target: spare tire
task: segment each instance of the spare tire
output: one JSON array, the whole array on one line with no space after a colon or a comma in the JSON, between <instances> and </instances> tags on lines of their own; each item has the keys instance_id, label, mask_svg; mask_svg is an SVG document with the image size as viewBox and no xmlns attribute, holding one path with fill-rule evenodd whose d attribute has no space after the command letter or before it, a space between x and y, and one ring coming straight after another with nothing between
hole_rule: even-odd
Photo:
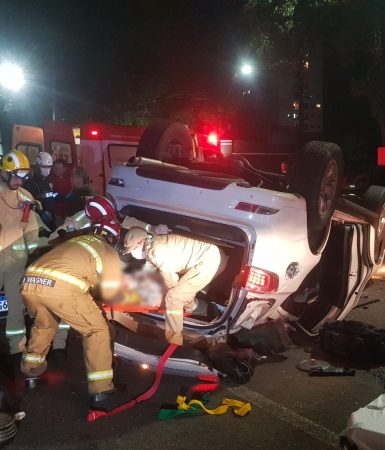
<instances>
[{"instance_id":1,"label":"spare tire","mask_svg":"<svg viewBox=\"0 0 385 450\"><path fill-rule=\"evenodd\" d=\"M195 149L193 140L189 128L185 125L181 123L168 120L159 120L147 127L140 140L137 151L137 156L153 159L169 163L178 164L182 164L195 158Z\"/></svg>"},{"instance_id":2,"label":"spare tire","mask_svg":"<svg viewBox=\"0 0 385 450\"><path fill-rule=\"evenodd\" d=\"M380 265L382 258L383 260L385 245L385 187L375 185L371 185L366 191L364 195L363 200L364 207L377 214L377 218L375 223L373 225L375 229L376 233L375 244L375 263Z\"/></svg>"},{"instance_id":3,"label":"spare tire","mask_svg":"<svg viewBox=\"0 0 385 450\"><path fill-rule=\"evenodd\" d=\"M297 193L301 195L305 198L307 207L307 220L308 230L310 233L327 229L334 211L341 190L343 166L342 157L342 153L340 148L336 143L317 141L312 141L307 143L299 156L290 180L291 188Z\"/></svg>"}]
</instances>

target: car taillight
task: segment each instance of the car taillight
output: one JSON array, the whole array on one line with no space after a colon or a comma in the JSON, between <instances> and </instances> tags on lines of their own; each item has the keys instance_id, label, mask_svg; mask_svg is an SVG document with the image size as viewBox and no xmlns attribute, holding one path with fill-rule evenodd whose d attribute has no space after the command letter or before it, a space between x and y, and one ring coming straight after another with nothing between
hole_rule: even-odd
<instances>
[{"instance_id":1,"label":"car taillight","mask_svg":"<svg viewBox=\"0 0 385 450\"><path fill-rule=\"evenodd\" d=\"M235 209L251 213L266 215L271 215L277 213L279 210L255 204L244 202L239 202L235 207Z\"/></svg>"},{"instance_id":2,"label":"car taillight","mask_svg":"<svg viewBox=\"0 0 385 450\"><path fill-rule=\"evenodd\" d=\"M271 293L275 292L278 288L279 282L279 278L277 274L268 271L253 267L246 267L243 271L243 286L249 291L255 293Z\"/></svg>"},{"instance_id":3,"label":"car taillight","mask_svg":"<svg viewBox=\"0 0 385 450\"><path fill-rule=\"evenodd\" d=\"M93 137L97 137L99 135L99 131L95 129L94 129L90 131L90 135Z\"/></svg>"},{"instance_id":4,"label":"car taillight","mask_svg":"<svg viewBox=\"0 0 385 450\"><path fill-rule=\"evenodd\" d=\"M218 144L218 137L217 133L213 132L207 136L207 142L212 145L217 146Z\"/></svg>"}]
</instances>

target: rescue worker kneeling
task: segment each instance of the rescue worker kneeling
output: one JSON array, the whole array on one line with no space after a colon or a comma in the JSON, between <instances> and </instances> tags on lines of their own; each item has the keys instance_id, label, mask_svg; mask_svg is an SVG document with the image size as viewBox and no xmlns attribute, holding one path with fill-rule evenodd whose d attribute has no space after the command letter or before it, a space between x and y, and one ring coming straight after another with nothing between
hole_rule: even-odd
<instances>
[{"instance_id":1,"label":"rescue worker kneeling","mask_svg":"<svg viewBox=\"0 0 385 450\"><path fill-rule=\"evenodd\" d=\"M184 311L201 316L207 315L207 303L197 300L194 296L225 269L228 257L215 245L174 234L170 234L163 236L153 236L148 234L142 229L136 227L129 230L125 237L124 243L126 253L131 253L133 257L140 259L146 259L146 267L150 270L158 270L162 276L167 290L165 297L166 314L165 321L166 326L165 337L171 343L183 345L183 319Z\"/></svg>"},{"instance_id":2,"label":"rescue worker kneeling","mask_svg":"<svg viewBox=\"0 0 385 450\"><path fill-rule=\"evenodd\" d=\"M116 219L102 218L93 224L90 234L70 239L39 258L33 265L28 267L23 278L21 292L27 306L34 313L35 318L27 348L22 358L21 369L29 380L39 377L46 369L47 365L45 359L61 319L82 335L84 360L87 373L89 393L92 397L90 405L94 408L108 409L115 406L121 394L114 391L111 346L109 329L100 309L93 300L93 295L99 296L105 301L119 301L123 299L123 281L118 254L113 247L119 238L120 226Z\"/></svg>"}]
</instances>

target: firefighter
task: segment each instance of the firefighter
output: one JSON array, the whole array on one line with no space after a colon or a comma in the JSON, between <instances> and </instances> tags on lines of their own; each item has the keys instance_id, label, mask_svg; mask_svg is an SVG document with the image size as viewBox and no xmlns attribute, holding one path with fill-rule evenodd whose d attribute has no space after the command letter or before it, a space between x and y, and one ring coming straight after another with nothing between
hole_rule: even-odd
<instances>
[{"instance_id":1,"label":"firefighter","mask_svg":"<svg viewBox=\"0 0 385 450\"><path fill-rule=\"evenodd\" d=\"M38 226L35 214L30 210L34 200L31 194L20 186L28 176L30 169L30 165L26 156L21 151L13 151L3 156L0 167L1 173L0 182L0 287L4 286L5 294L8 300L8 311L6 329L6 334L10 347L10 353L16 357L25 349L26 335L23 302L20 292L20 282L24 274L25 266L29 255L38 247Z\"/></svg>"},{"instance_id":2,"label":"firefighter","mask_svg":"<svg viewBox=\"0 0 385 450\"><path fill-rule=\"evenodd\" d=\"M141 259L146 258L147 269L159 270L167 289L165 296L166 316L166 339L171 343L183 345L183 315L184 311L201 316L207 315L207 303L198 301L195 297L197 293L206 286L218 275L224 270L227 262L227 256L215 245L173 234L169 234L165 236L151 236L141 229L134 227L126 234L124 243L125 253L129 253L136 258Z\"/></svg>"},{"instance_id":3,"label":"firefighter","mask_svg":"<svg viewBox=\"0 0 385 450\"><path fill-rule=\"evenodd\" d=\"M34 312L35 318L28 344L21 363L21 369L29 381L35 381L46 369L47 365L45 359L53 337L57 330L60 318L82 335L84 358L87 373L89 393L91 397L91 407L107 409L121 397L114 390L111 345L108 325L92 296L97 296L105 301L117 301L123 299L123 277L120 267L119 257L113 246L119 238L120 225L115 219L103 218L93 224L88 235L78 236L68 240L44 255L25 271L21 291L26 305Z\"/></svg>"},{"instance_id":4,"label":"firefighter","mask_svg":"<svg viewBox=\"0 0 385 450\"><path fill-rule=\"evenodd\" d=\"M84 211L81 211L72 216L65 219L64 224L57 229L50 237L51 239L55 238L64 233L86 228L91 226L91 223L103 217L116 217L116 210L114 204L107 198L99 195L87 198ZM154 226L138 220L133 217L126 216L121 225L122 228L127 229L137 227L142 228L153 234L166 234L172 231L165 225L161 224Z\"/></svg>"},{"instance_id":5,"label":"firefighter","mask_svg":"<svg viewBox=\"0 0 385 450\"><path fill-rule=\"evenodd\" d=\"M54 213L55 199L58 195L53 189L53 184L49 181L49 177L53 163L53 160L51 154L47 152L41 152L36 157L35 174L26 181L23 187L30 192L36 200L40 202L42 206L42 210L39 214L43 222L48 226L51 231L55 230Z\"/></svg>"}]
</instances>

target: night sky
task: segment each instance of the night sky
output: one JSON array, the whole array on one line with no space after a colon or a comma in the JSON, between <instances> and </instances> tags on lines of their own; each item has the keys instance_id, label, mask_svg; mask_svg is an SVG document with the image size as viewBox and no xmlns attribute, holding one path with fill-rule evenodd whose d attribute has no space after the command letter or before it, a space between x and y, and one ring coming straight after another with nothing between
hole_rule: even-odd
<instances>
[{"instance_id":1,"label":"night sky","mask_svg":"<svg viewBox=\"0 0 385 450\"><path fill-rule=\"evenodd\" d=\"M0 54L3 59L9 59L22 65L29 82L24 90L12 98L14 106L8 118L12 122L36 124L51 118L53 91L56 92L57 120L65 120L78 124L87 120L97 120L120 123L134 123L138 120L170 116L173 109L187 109L199 103L215 110L232 88L234 74L242 58L250 55L248 35L241 13L246 1L238 0L96 0L92 1L20 0L0 0ZM378 137L378 131L365 101L352 99L349 90L349 74L339 70L338 61L325 61L324 88L325 112L325 137L342 141L351 131L360 134L375 147ZM270 73L260 73L256 87L262 92Z\"/></svg>"},{"instance_id":2,"label":"night sky","mask_svg":"<svg viewBox=\"0 0 385 450\"><path fill-rule=\"evenodd\" d=\"M233 0L190 0L88 1L0 0L0 15L2 22L0 33L2 54L23 66L29 81L28 88L14 102L27 120L39 121L48 115L51 107L52 88L56 83L58 119L79 120L86 118L113 119L124 111L132 109L145 109L154 102L174 96L210 97L215 98L225 89L240 58L247 47L244 37L237 22L244 2Z\"/></svg>"}]
</instances>

